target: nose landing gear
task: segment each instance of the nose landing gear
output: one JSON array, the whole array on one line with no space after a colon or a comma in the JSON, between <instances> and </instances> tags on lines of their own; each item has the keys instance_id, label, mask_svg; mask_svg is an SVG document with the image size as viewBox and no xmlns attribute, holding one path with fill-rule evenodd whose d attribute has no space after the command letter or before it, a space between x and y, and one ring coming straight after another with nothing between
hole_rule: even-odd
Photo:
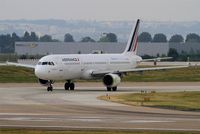
<instances>
[{"instance_id":1,"label":"nose landing gear","mask_svg":"<svg viewBox=\"0 0 200 134\"><path fill-rule=\"evenodd\" d=\"M47 87L47 91L53 91L53 87L52 86L48 86L50 87Z\"/></svg>"},{"instance_id":2,"label":"nose landing gear","mask_svg":"<svg viewBox=\"0 0 200 134\"><path fill-rule=\"evenodd\" d=\"M52 84L56 81L49 80L47 83L47 91L51 91L52 92L53 91L53 87Z\"/></svg>"}]
</instances>

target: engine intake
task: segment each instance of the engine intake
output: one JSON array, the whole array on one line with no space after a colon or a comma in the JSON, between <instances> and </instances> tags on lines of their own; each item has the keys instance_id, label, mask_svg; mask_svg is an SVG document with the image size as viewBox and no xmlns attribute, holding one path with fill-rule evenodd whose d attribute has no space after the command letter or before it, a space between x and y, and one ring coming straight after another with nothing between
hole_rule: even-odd
<instances>
[{"instance_id":1,"label":"engine intake","mask_svg":"<svg viewBox=\"0 0 200 134\"><path fill-rule=\"evenodd\" d=\"M38 79L40 80L38 80L40 84L44 86L48 86L50 82L51 84L52 82L48 80Z\"/></svg>"},{"instance_id":2,"label":"engine intake","mask_svg":"<svg viewBox=\"0 0 200 134\"><path fill-rule=\"evenodd\" d=\"M103 78L103 82L105 86L110 87L114 87L118 86L121 81L121 77L120 79L119 75L115 74L106 74Z\"/></svg>"}]
</instances>

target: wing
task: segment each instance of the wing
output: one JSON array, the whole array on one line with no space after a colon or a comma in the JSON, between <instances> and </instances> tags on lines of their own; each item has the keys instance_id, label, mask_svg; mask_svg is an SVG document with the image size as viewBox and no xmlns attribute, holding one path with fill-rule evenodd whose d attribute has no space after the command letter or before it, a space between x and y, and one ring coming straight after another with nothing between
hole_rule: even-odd
<instances>
[{"instance_id":1,"label":"wing","mask_svg":"<svg viewBox=\"0 0 200 134\"><path fill-rule=\"evenodd\" d=\"M7 65L11 65L23 67L35 69L35 65L22 64L18 63L10 62L6 62Z\"/></svg>"},{"instance_id":2,"label":"wing","mask_svg":"<svg viewBox=\"0 0 200 134\"><path fill-rule=\"evenodd\" d=\"M157 57L159 58L148 59L144 59L140 62L154 61L158 61L171 59L174 57Z\"/></svg>"},{"instance_id":3,"label":"wing","mask_svg":"<svg viewBox=\"0 0 200 134\"><path fill-rule=\"evenodd\" d=\"M173 69L186 68L190 66L188 65L184 66L177 66L163 67L159 67L145 68L137 68L133 69L121 70L116 70L102 71L94 71L92 72L92 76L102 76L109 73L113 73L118 74L130 72L138 72L147 71L160 70L164 70Z\"/></svg>"}]
</instances>

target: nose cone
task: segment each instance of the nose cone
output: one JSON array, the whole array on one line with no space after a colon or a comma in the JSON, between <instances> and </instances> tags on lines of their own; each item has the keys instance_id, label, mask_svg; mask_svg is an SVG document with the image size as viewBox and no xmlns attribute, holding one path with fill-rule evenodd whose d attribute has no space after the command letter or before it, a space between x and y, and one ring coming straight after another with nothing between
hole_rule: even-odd
<instances>
[{"instance_id":1,"label":"nose cone","mask_svg":"<svg viewBox=\"0 0 200 134\"><path fill-rule=\"evenodd\" d=\"M44 73L41 68L42 67L37 66L35 68L35 74L38 78L42 78L43 75L44 77Z\"/></svg>"}]
</instances>

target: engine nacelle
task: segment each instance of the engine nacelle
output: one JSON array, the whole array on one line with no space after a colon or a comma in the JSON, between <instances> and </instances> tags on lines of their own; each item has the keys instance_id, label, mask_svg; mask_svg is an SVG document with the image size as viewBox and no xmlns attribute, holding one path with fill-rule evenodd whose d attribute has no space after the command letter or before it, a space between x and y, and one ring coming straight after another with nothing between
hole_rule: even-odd
<instances>
[{"instance_id":1,"label":"engine nacelle","mask_svg":"<svg viewBox=\"0 0 200 134\"><path fill-rule=\"evenodd\" d=\"M121 80L120 76L116 74L113 74L109 73L111 74L106 74L103 78L103 82L105 86L110 87L115 87L119 85L121 81Z\"/></svg>"},{"instance_id":2,"label":"engine nacelle","mask_svg":"<svg viewBox=\"0 0 200 134\"><path fill-rule=\"evenodd\" d=\"M38 80L40 84L44 86L49 86L47 85L54 83L52 82L53 81L40 79Z\"/></svg>"}]
</instances>

